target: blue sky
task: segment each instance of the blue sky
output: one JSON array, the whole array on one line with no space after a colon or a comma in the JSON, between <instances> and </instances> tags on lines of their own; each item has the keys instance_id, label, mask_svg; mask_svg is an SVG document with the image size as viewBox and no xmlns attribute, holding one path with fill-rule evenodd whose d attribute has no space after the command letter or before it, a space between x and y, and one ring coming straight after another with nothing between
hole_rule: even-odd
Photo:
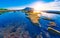
<instances>
[{"instance_id":1,"label":"blue sky","mask_svg":"<svg viewBox=\"0 0 60 38\"><path fill-rule=\"evenodd\" d=\"M33 1L29 0L30 1L25 0L0 0L0 8L3 7L1 8L5 7L9 7L16 6L20 6L28 4L34 2L36 0L31 0Z\"/></svg>"},{"instance_id":2,"label":"blue sky","mask_svg":"<svg viewBox=\"0 0 60 38\"><path fill-rule=\"evenodd\" d=\"M44 9L49 10L47 9L52 10L50 9L55 10L60 10L60 0L0 0L0 8L12 8L10 9L14 8L13 9L17 8L18 9L26 7L32 7L36 9L40 8L41 9L46 10ZM35 8L35 6L36 6L36 7ZM36 8L37 7L39 8Z\"/></svg>"},{"instance_id":3,"label":"blue sky","mask_svg":"<svg viewBox=\"0 0 60 38\"><path fill-rule=\"evenodd\" d=\"M0 0L0 8L8 7L17 6L23 6L34 2L39 1L50 2L55 1L53 0Z\"/></svg>"}]
</instances>

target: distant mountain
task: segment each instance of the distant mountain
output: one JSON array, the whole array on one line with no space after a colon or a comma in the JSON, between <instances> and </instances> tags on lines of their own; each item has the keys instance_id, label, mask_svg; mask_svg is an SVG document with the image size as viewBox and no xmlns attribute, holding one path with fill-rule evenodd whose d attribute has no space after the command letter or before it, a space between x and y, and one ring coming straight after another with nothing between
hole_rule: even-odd
<instances>
[{"instance_id":1,"label":"distant mountain","mask_svg":"<svg viewBox=\"0 0 60 38\"><path fill-rule=\"evenodd\" d=\"M60 14L60 11L56 11L46 10L48 11L44 11L42 12L51 13L56 14Z\"/></svg>"}]
</instances>

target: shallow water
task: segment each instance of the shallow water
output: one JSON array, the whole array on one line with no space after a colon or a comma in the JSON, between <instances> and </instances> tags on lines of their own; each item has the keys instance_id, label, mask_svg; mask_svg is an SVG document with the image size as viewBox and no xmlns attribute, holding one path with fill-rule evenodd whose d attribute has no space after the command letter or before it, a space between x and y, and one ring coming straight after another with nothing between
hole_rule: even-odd
<instances>
[{"instance_id":1,"label":"shallow water","mask_svg":"<svg viewBox=\"0 0 60 38\"><path fill-rule=\"evenodd\" d=\"M42 19L42 16L39 21L41 25L41 27L33 25L30 20L26 18L26 16L25 13L22 12L10 12L8 13L8 12L4 14L0 15L0 38L5 38L3 37L4 36L5 31L10 33L15 33L17 29L18 30L18 28L22 28L22 29L20 29L21 33L19 31L16 36L19 35L20 38L24 38L24 37L22 37L22 34L24 34L24 32L28 33L28 34L26 34L26 38L28 38L27 36L29 35L29 38L39 38L42 37L42 38L59 38L60 35L56 35L47 31L48 25L48 23L52 21L44 20L44 19ZM52 18L56 24L56 27L53 28L60 31L60 15L56 14L55 15L54 18ZM8 33L6 33L7 34L9 35ZM41 34L42 36L40 36ZM10 38L12 38L12 36ZM25 31L28 31L28 32ZM46 35L46 34L48 34ZM47 35L49 35L47 36ZM8 38L8 36L7 37ZM19 33L19 34L18 34ZM21 34L21 35L20 34ZM23 35L24 36L24 35Z\"/></svg>"}]
</instances>

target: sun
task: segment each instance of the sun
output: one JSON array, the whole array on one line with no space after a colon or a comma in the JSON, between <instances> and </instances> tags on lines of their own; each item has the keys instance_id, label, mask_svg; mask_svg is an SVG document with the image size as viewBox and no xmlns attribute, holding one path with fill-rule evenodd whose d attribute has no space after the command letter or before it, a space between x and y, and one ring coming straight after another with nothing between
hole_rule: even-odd
<instances>
[{"instance_id":1,"label":"sun","mask_svg":"<svg viewBox=\"0 0 60 38\"><path fill-rule=\"evenodd\" d=\"M44 4L40 2L36 2L32 4L31 7L35 9L33 10L38 12L44 9Z\"/></svg>"}]
</instances>

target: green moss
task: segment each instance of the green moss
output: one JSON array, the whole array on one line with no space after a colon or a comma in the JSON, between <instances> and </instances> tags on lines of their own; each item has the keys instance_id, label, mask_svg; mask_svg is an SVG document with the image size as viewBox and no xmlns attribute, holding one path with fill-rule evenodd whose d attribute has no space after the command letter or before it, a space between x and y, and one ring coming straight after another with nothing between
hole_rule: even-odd
<instances>
[{"instance_id":1,"label":"green moss","mask_svg":"<svg viewBox=\"0 0 60 38\"><path fill-rule=\"evenodd\" d=\"M7 10L9 9L0 8L0 10Z\"/></svg>"},{"instance_id":2,"label":"green moss","mask_svg":"<svg viewBox=\"0 0 60 38\"><path fill-rule=\"evenodd\" d=\"M48 27L48 31L55 34L59 34L60 36L60 31L54 29L50 27Z\"/></svg>"}]
</instances>

